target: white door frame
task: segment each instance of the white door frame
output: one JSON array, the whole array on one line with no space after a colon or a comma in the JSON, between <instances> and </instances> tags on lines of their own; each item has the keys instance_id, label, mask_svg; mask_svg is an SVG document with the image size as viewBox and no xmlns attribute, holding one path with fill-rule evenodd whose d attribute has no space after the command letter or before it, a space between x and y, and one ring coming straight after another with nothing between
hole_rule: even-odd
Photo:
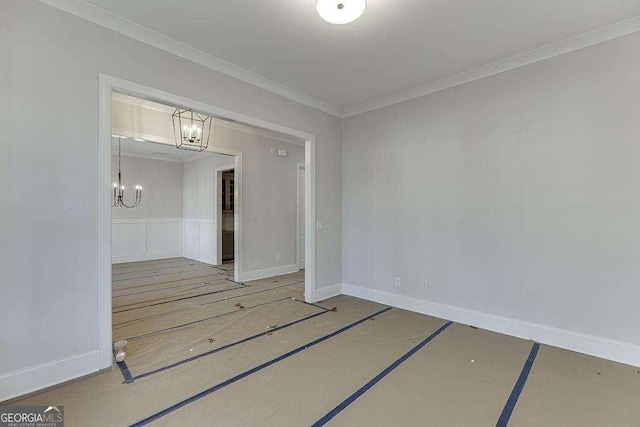
<instances>
[{"instance_id":1,"label":"white door frame","mask_svg":"<svg viewBox=\"0 0 640 427\"><path fill-rule=\"evenodd\" d=\"M98 239L99 333L100 369L112 366L112 293L111 270L111 168L112 93L116 92L152 101L198 111L216 117L285 134L305 142L305 220L308 230L306 234L305 249L306 268L305 273L305 301L316 302L316 262L315 249L316 233L314 225L316 221L315 178L316 156L314 135L184 97L129 81L99 73L99 84L98 188L99 188L97 233ZM241 200L236 198L234 249L236 259L234 276L241 272L242 217ZM242 159L241 153L214 149L210 147L206 150L234 156L235 182L236 189L242 197L241 185Z\"/></svg>"},{"instance_id":2,"label":"white door frame","mask_svg":"<svg viewBox=\"0 0 640 427\"><path fill-rule=\"evenodd\" d=\"M297 187L296 200L296 261L298 270L302 269L301 268L301 262L299 242L300 242L300 203L300 170L305 168L305 163L299 162L297 163L296 174ZM305 220L305 243L306 241L306 228L308 227ZM306 177L306 170L305 175Z\"/></svg>"},{"instance_id":3,"label":"white door frame","mask_svg":"<svg viewBox=\"0 0 640 427\"><path fill-rule=\"evenodd\" d=\"M229 170L234 170L234 175L235 175L234 164L223 166L215 168L215 186L216 190L215 207L216 235L216 265L222 265L222 194L221 188L222 182L222 173ZM235 176L234 177L234 276L235 274L235 261L237 253L236 250L235 231L237 226L236 225L239 221L239 217L236 215L237 211L235 208L237 199L239 200L237 187L235 183ZM239 281L236 276L233 280Z\"/></svg>"}]
</instances>

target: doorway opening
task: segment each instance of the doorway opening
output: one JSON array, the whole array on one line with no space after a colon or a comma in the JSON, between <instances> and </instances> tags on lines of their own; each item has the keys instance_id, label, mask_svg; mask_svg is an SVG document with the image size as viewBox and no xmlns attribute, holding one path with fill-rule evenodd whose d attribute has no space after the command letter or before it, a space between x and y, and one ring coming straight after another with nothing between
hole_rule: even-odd
<instances>
[{"instance_id":1,"label":"doorway opening","mask_svg":"<svg viewBox=\"0 0 640 427\"><path fill-rule=\"evenodd\" d=\"M144 261L147 265L130 266L117 272L122 280L129 273L138 276L148 270L166 269L161 274L187 269L189 274L198 276L200 270L210 273L207 269L221 267L215 280L225 280L229 289L215 290L211 292L241 292L243 284L242 227L243 218L241 193L243 153L227 147L210 146L201 154L205 156L216 153L226 155L229 160L219 166L225 174L224 205L222 199L222 191L215 191L217 169L211 179L211 192L221 199L219 205L223 212L208 224L206 218L197 218L204 235L219 235L220 251L215 240L212 245L216 257L210 260L198 261L183 256L188 253L188 243L193 218L183 217L183 244L182 248L183 259L173 260L174 264L168 265L172 258L151 259ZM258 129L250 132L268 132L300 140L304 147L304 163L306 175L302 178L304 191L296 190L296 177L292 175L294 188L291 194L296 205L291 204L296 216L290 217L294 223L302 214L305 224L315 223L314 171L315 167L315 141L314 136L222 109L118 79L101 75L100 135L100 178L101 188L112 189L110 171L112 164L110 149L111 135L119 131L117 127L113 127L112 94L136 97L142 105L147 102L192 109L213 116L216 120L227 121L229 127L240 126ZM111 259L115 243L111 238L112 222L110 193L105 192L100 195L100 292L101 296L100 323L101 367L111 366L113 353ZM305 240L292 239L297 245L292 253L294 266L298 266L300 257L304 261L303 283L305 293L299 295L309 302L315 302L315 229L304 234ZM187 299L201 295L190 295L200 286L214 286L214 283L187 283L185 288L176 288L186 283L163 283L161 293L170 293L162 298L161 304L173 302L164 300L174 298L173 292L188 293ZM232 216L233 228L227 226L225 231L231 231L233 259L229 259L229 249L226 244L224 252L222 247L224 239L222 233L215 233L215 228L231 221ZM174 141L160 138L155 141L142 131L134 129L128 139L149 139L160 146L175 149ZM118 308L119 326L126 328L130 326L122 318L130 315L130 308L136 309L147 302L129 301L130 306ZM142 298L142 294L152 290L145 281L141 288L120 290L127 297ZM166 220L159 219L143 225L147 231L155 232L165 227ZM170 233L165 233L161 238L146 241L161 246ZM148 200L151 188L143 184L143 203ZM233 262L231 272L221 258L219 263L218 256ZM208 249L208 244L199 241L201 248ZM136 276L135 280L154 280ZM148 307L138 313L147 312Z\"/></svg>"},{"instance_id":2,"label":"doorway opening","mask_svg":"<svg viewBox=\"0 0 640 427\"><path fill-rule=\"evenodd\" d=\"M216 184L218 196L216 210L219 219L218 224L217 243L219 247L218 253L219 255L217 262L218 265L228 265L234 263L234 246L235 224L234 220L235 204L234 196L235 180L235 172L233 168L222 167L216 170Z\"/></svg>"}]
</instances>

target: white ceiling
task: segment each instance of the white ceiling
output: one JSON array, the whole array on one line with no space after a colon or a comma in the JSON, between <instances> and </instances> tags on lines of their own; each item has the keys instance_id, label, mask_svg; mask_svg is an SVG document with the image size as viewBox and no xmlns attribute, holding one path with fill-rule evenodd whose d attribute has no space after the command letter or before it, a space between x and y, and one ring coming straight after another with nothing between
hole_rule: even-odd
<instances>
[{"instance_id":1,"label":"white ceiling","mask_svg":"<svg viewBox=\"0 0 640 427\"><path fill-rule=\"evenodd\" d=\"M315 0L253 0L231 1L209 0L85 0L91 4L299 92L330 104L340 110L353 107L436 81L640 15L640 0L370 0L363 16L354 23L338 26L324 22L315 12Z\"/></svg>"},{"instance_id":2,"label":"white ceiling","mask_svg":"<svg viewBox=\"0 0 640 427\"><path fill-rule=\"evenodd\" d=\"M243 132L262 136L297 145L304 146L304 141L298 138L282 133L226 120L215 117L213 119L213 126L219 126L234 129ZM166 121L171 124L171 116L175 111L177 107L162 104L118 93L113 93L112 98L116 101L132 105L145 109L156 111L167 114ZM129 128L122 131L131 131ZM165 141L152 141L155 142L167 142Z\"/></svg>"},{"instance_id":3,"label":"white ceiling","mask_svg":"<svg viewBox=\"0 0 640 427\"><path fill-rule=\"evenodd\" d=\"M178 149L173 145L166 144L147 141L137 141L129 138L121 140L121 148L122 156L136 157L182 163L202 157L213 155L223 156L225 155L208 152L196 152ZM118 138L112 138L112 154L118 155ZM233 161L231 156L224 156L229 158Z\"/></svg>"}]
</instances>

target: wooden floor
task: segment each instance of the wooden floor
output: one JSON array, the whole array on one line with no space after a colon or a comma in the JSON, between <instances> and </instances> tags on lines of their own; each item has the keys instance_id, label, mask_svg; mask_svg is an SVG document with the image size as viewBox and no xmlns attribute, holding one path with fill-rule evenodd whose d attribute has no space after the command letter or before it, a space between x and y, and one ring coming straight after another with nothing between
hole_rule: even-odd
<instances>
[{"instance_id":1,"label":"wooden floor","mask_svg":"<svg viewBox=\"0 0 640 427\"><path fill-rule=\"evenodd\" d=\"M114 265L113 272L113 340L128 339L126 361L105 372L28 397L12 404L64 405L66 426L128 425L281 426L329 425L344 426L503 426L640 426L640 370L635 368L353 298L341 296L313 305L303 302L303 272L245 283L233 283L232 265L217 267L182 258Z\"/></svg>"}]
</instances>

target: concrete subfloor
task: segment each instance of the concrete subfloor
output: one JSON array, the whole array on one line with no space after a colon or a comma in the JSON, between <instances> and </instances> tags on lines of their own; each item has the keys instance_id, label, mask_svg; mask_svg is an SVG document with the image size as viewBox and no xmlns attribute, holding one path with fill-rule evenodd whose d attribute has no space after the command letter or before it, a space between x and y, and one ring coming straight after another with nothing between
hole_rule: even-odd
<instances>
[{"instance_id":1,"label":"concrete subfloor","mask_svg":"<svg viewBox=\"0 0 640 427\"><path fill-rule=\"evenodd\" d=\"M66 426L131 425L144 420L156 425L285 426L311 425L332 412L328 425L347 426L431 425L436 426L494 426L499 420L530 354L532 342L458 324L451 324L392 369L387 369L444 325L447 321L394 308L343 295L312 305L303 302L304 276L302 272L240 284L233 282L232 264L216 267L182 258L113 265L113 340L128 339L126 370L115 364L110 371L65 384L11 403L15 405L64 405ZM507 424L514 426L640 426L640 369L541 345ZM373 380L373 385L363 391L362 387ZM356 398L342 403L355 393Z\"/></svg>"}]
</instances>

